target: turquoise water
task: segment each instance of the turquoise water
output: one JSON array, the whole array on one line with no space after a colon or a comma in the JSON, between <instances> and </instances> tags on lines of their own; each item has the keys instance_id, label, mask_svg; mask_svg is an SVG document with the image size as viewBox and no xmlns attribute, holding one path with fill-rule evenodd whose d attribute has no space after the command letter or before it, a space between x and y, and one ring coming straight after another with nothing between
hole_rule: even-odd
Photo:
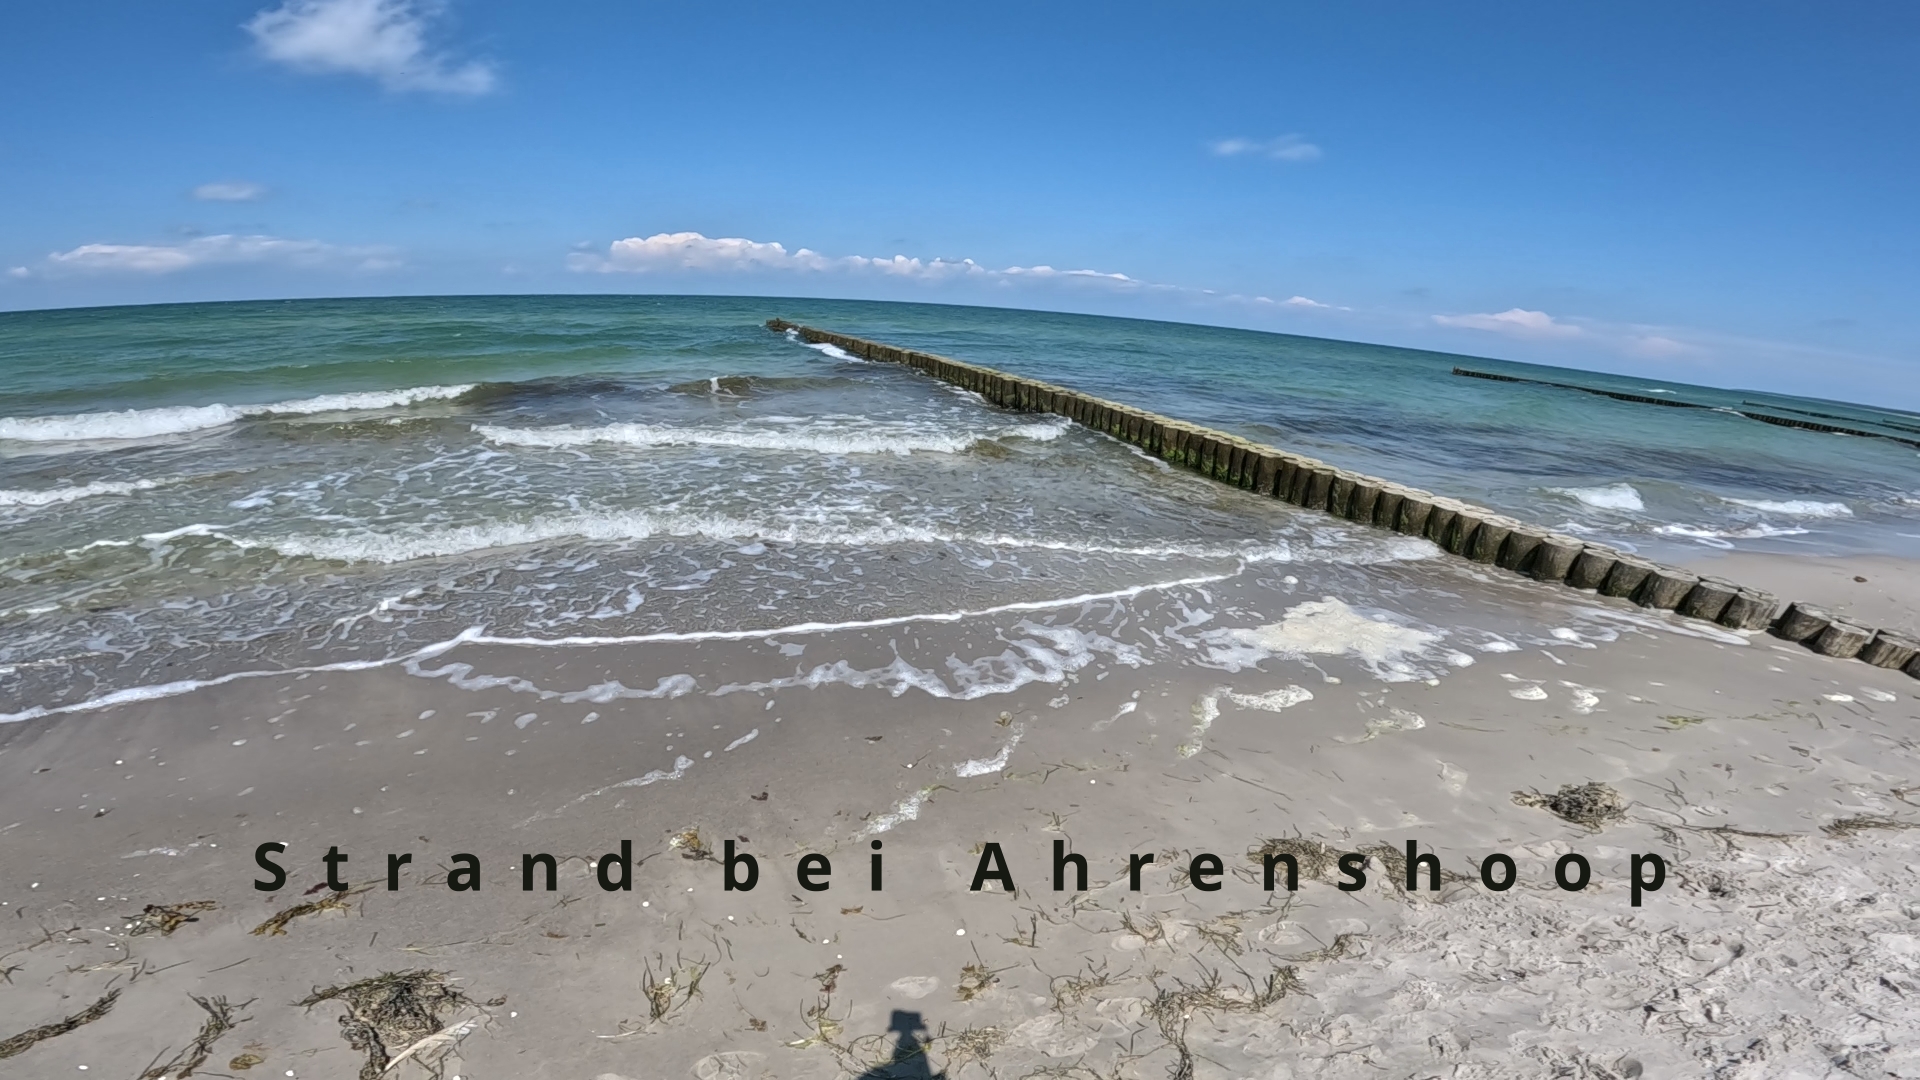
<instances>
[{"instance_id":1,"label":"turquoise water","mask_svg":"<svg viewBox=\"0 0 1920 1080\"><path fill-rule=\"evenodd\" d=\"M1509 511L1519 517L1661 554L1707 546L1783 551L1916 553L1920 534L1920 453L1898 442L1772 427L1723 410L1661 408L1546 387L1455 377L1457 365L1781 414L1900 434L1920 417L1844 405L1543 369L1399 349L1175 324L991 309L811 300L635 297L472 297L190 305L2 314L0 321L0 716L19 716L160 683L216 678L235 670L386 657L473 630L538 637L704 632L989 607L1045 592L1114 590L1252 565L1359 568L1421 561L1423 543L1341 527L1205 483L1057 418L1013 415L896 366L859 362L763 329L774 315L1031 374ZM1346 583L1354 596L1391 587L1363 574Z\"/></svg>"}]
</instances>

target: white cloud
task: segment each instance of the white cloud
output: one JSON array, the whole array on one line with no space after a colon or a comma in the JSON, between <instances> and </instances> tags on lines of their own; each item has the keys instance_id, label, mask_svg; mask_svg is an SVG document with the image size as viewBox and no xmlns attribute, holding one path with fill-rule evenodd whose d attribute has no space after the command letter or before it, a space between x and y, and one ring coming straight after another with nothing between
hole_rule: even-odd
<instances>
[{"instance_id":1,"label":"white cloud","mask_svg":"<svg viewBox=\"0 0 1920 1080\"><path fill-rule=\"evenodd\" d=\"M1007 282L1016 279L1072 279L1118 287L1161 288L1123 274L1082 269L1062 270L1043 265L992 270L972 260L924 259L899 255L888 257L847 256L829 257L804 247L791 251L778 242L763 242L740 238L710 238L696 232L677 232L613 241L604 255L576 251L567 261L574 270L603 273L692 271L709 272L771 271L805 273L872 274L931 281L966 279Z\"/></svg>"},{"instance_id":2,"label":"white cloud","mask_svg":"<svg viewBox=\"0 0 1920 1080\"><path fill-rule=\"evenodd\" d=\"M1209 145L1215 155L1224 157L1255 156L1290 162L1306 162L1318 160L1324 155L1322 149L1297 134L1288 134L1263 140L1240 137L1218 140Z\"/></svg>"},{"instance_id":3,"label":"white cloud","mask_svg":"<svg viewBox=\"0 0 1920 1080\"><path fill-rule=\"evenodd\" d=\"M1351 312L1352 308L1345 306L1325 303L1300 295L1294 295L1284 300L1276 300L1268 296L1260 295L1248 297L1235 294L1224 298L1231 301L1245 302L1265 307L1281 307L1305 310L1317 310Z\"/></svg>"},{"instance_id":4,"label":"white cloud","mask_svg":"<svg viewBox=\"0 0 1920 1080\"><path fill-rule=\"evenodd\" d=\"M238 181L205 183L194 188L192 194L194 198L207 201L231 202L254 201L266 196L266 187L257 183Z\"/></svg>"},{"instance_id":5,"label":"white cloud","mask_svg":"<svg viewBox=\"0 0 1920 1080\"><path fill-rule=\"evenodd\" d=\"M1485 331L1525 338L1567 338L1582 335L1580 327L1557 321L1554 317L1544 312L1527 310L1516 307L1503 312L1490 314L1434 315L1431 319L1439 325Z\"/></svg>"},{"instance_id":6,"label":"white cloud","mask_svg":"<svg viewBox=\"0 0 1920 1080\"><path fill-rule=\"evenodd\" d=\"M23 279L31 276L31 271L28 267L22 266L11 267L7 272L8 276L17 279Z\"/></svg>"},{"instance_id":7,"label":"white cloud","mask_svg":"<svg viewBox=\"0 0 1920 1080\"><path fill-rule=\"evenodd\" d=\"M242 236L223 234L196 238L176 245L89 244L49 255L45 264L50 271L115 272L161 275L210 265L271 264L299 266L354 265L361 269L384 269L399 265L385 249L345 247L312 240L292 240L260 235Z\"/></svg>"},{"instance_id":8,"label":"white cloud","mask_svg":"<svg viewBox=\"0 0 1920 1080\"><path fill-rule=\"evenodd\" d=\"M260 12L244 25L263 55L297 70L318 73L348 73L371 77L392 91L423 91L463 95L483 95L495 89L498 79L491 63L477 60L459 64L427 47L428 23L445 8L441 0L286 0L280 7Z\"/></svg>"},{"instance_id":9,"label":"white cloud","mask_svg":"<svg viewBox=\"0 0 1920 1080\"><path fill-rule=\"evenodd\" d=\"M826 269L828 261L806 248L791 253L779 242L758 242L740 238L709 238L697 232L679 232L629 238L612 242L604 258L587 255L576 259L576 268L607 272L624 271L638 272L682 269L714 271L768 269L801 270Z\"/></svg>"},{"instance_id":10,"label":"white cloud","mask_svg":"<svg viewBox=\"0 0 1920 1080\"><path fill-rule=\"evenodd\" d=\"M1100 272L1091 270L1057 270L1050 266L1041 265L1032 267L1010 267L1000 273L1011 276L1026 276L1036 278L1069 277L1101 279L1114 282L1130 284L1142 284L1125 274ZM971 266L971 260L965 261Z\"/></svg>"},{"instance_id":11,"label":"white cloud","mask_svg":"<svg viewBox=\"0 0 1920 1080\"><path fill-rule=\"evenodd\" d=\"M1630 338L1626 344L1626 350L1633 355L1655 358L1665 358L1700 353L1700 348L1661 335L1647 334Z\"/></svg>"}]
</instances>

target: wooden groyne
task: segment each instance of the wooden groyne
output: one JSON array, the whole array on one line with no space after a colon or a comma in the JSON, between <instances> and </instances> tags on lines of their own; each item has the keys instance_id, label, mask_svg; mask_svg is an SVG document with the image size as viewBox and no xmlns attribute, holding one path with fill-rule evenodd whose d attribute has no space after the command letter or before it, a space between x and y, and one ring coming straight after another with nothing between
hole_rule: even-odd
<instances>
[{"instance_id":1,"label":"wooden groyne","mask_svg":"<svg viewBox=\"0 0 1920 1080\"><path fill-rule=\"evenodd\" d=\"M1458 376L1542 386L1581 392L1623 401L1677 408L1702 409L1729 413L1772 425L1858 437L1882 439L1920 448L1920 441L1884 433L1775 415L1681 400L1487 372L1455 367L1451 373ZM1828 419L1847 419L1827 414L1813 413L1743 401L1742 404ZM1894 423L1885 423L1886 427L1920 432L1920 429Z\"/></svg>"},{"instance_id":2,"label":"wooden groyne","mask_svg":"<svg viewBox=\"0 0 1920 1080\"><path fill-rule=\"evenodd\" d=\"M1828 656L1858 659L1920 678L1920 641L1903 633L1856 626L1808 604L1789 604L1783 609L1773 594L1646 560L1608 546L1557 533L1483 508L1383 479L1340 469L1322 461L1056 385L941 356L773 319L766 326L813 344L830 344L860 359L901 364L976 393L993 404L1018 411L1053 413L1131 444L1166 461L1239 488L1357 523L1428 539L1448 553L1545 582L1580 589L1740 630L1765 631Z\"/></svg>"}]
</instances>

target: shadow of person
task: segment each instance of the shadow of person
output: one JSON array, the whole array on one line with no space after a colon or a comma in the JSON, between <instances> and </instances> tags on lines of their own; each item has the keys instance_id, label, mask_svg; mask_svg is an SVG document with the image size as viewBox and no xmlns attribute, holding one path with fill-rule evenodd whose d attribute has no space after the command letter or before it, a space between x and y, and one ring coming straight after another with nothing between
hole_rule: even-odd
<instances>
[{"instance_id":1,"label":"shadow of person","mask_svg":"<svg viewBox=\"0 0 1920 1080\"><path fill-rule=\"evenodd\" d=\"M945 1080L945 1073L933 1074L928 1057L929 1044L918 1036L928 1028L922 1016L918 1011L893 1010L888 1031L898 1034L891 1058L862 1074L856 1080Z\"/></svg>"}]
</instances>

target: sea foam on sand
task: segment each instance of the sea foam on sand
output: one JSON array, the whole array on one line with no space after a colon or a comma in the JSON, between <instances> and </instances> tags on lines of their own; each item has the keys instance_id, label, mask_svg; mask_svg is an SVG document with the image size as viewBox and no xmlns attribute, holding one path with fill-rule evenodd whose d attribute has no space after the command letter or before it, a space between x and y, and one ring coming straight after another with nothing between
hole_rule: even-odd
<instances>
[{"instance_id":1,"label":"sea foam on sand","mask_svg":"<svg viewBox=\"0 0 1920 1080\"><path fill-rule=\"evenodd\" d=\"M1434 655L1444 635L1440 632L1403 625L1382 612L1377 617L1358 611L1332 596L1290 607L1279 622L1251 628L1224 629L1209 632L1211 661L1234 671L1270 657L1301 659L1316 656L1348 656L1358 661L1381 681L1396 682L1430 677L1427 671L1409 661ZM1454 667L1464 667L1474 663L1468 655L1447 649L1441 658Z\"/></svg>"}]
</instances>

